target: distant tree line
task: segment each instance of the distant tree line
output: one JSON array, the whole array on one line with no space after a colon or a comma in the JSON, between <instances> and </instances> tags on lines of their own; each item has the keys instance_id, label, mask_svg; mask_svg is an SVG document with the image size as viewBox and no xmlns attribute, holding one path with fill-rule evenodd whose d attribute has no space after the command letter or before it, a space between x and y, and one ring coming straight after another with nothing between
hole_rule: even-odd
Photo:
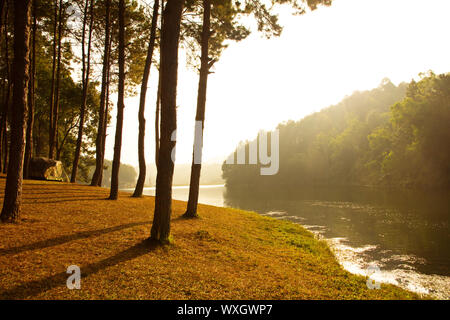
<instances>
[{"instance_id":1,"label":"distant tree line","mask_svg":"<svg viewBox=\"0 0 450 320\"><path fill-rule=\"evenodd\" d=\"M276 188L293 188L301 186L330 186L373 185L430 188L450 188L450 74L435 75L433 72L421 75L421 81L395 86L386 78L378 88L368 91L356 92L339 103L308 116L297 122L291 121L279 125L279 171L277 175L269 176L260 176L259 165L223 165L223 176L229 189L248 188L254 190ZM242 143L238 148L248 148L249 142Z\"/></svg>"},{"instance_id":2,"label":"distant tree line","mask_svg":"<svg viewBox=\"0 0 450 320\"><path fill-rule=\"evenodd\" d=\"M137 174L135 169L132 165L121 163L119 174L120 188L129 188L133 187L136 182ZM104 167L103 176L102 180L105 187L110 187L111 183L112 161L104 159ZM92 174L92 169L89 173Z\"/></svg>"}]
</instances>

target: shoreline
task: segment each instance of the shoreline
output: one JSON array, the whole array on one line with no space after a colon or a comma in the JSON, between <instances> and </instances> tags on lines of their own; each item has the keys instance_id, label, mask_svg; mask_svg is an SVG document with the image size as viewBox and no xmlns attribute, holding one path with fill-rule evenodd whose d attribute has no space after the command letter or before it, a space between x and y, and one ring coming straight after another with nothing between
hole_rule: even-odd
<instances>
[{"instance_id":1,"label":"shoreline","mask_svg":"<svg viewBox=\"0 0 450 320\"><path fill-rule=\"evenodd\" d=\"M376 273L372 274L372 278L382 283L391 284L416 293L420 295L432 297L436 299L450 300L450 276L434 274L427 274L411 269L393 269L383 270L379 262L372 260L369 261L362 256L362 254L369 251L378 249L378 245L366 245L361 247L348 245L348 238L336 237L330 238L323 236L323 229L327 227L316 225L305 225L298 221L303 218L295 216L283 216L284 212L269 212L267 213L258 213L260 215L291 222L301 226L313 234L318 240L322 240L326 242L339 264L347 271L355 275L369 276L368 268L374 267L379 269ZM415 256L406 254L398 257L400 259L415 259ZM297 218L293 221L288 218Z\"/></svg>"},{"instance_id":2,"label":"shoreline","mask_svg":"<svg viewBox=\"0 0 450 320\"><path fill-rule=\"evenodd\" d=\"M305 225L299 221L301 217L295 217L295 220L289 220L294 216L287 216L283 217L284 212L267 212L269 213L255 212L262 216L271 216L275 219L282 219L299 225L315 235L317 239L326 241L339 264L346 270L356 275L368 276L367 267L379 266L381 270L377 273L372 275L372 277L383 283L396 285L406 290L409 290L421 295L429 295L437 299L441 299L450 300L450 290L442 289L450 286L450 277L441 275L422 273L416 270L394 269L383 270L382 266L376 261L369 261L365 260L360 256L365 252L377 249L377 245L367 245L363 247L348 246L346 238L328 238L323 236L321 231L316 229L316 227L325 228L324 226L311 226ZM223 187L226 185L203 185L199 187L205 189ZM188 189L188 186L174 186L173 190ZM209 205L220 208L233 208L231 207L221 206L198 202L204 205ZM402 255L402 259L414 258L414 256ZM154 190L154 188L145 188L148 190ZM179 200L175 199L173 200L186 202L184 200ZM127 188L122 190L127 192Z\"/></svg>"}]
</instances>

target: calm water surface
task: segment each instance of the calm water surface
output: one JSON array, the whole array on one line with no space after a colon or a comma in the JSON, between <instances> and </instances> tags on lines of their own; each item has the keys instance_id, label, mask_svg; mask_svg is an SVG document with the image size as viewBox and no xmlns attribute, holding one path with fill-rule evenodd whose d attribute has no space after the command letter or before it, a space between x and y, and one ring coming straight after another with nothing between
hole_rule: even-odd
<instances>
[{"instance_id":1,"label":"calm water surface","mask_svg":"<svg viewBox=\"0 0 450 320\"><path fill-rule=\"evenodd\" d=\"M225 189L224 185L201 185L200 188L199 199L199 203L205 204L222 207L224 206L224 193ZM174 186L172 189L172 199L178 200L187 201L189 194L189 186ZM155 196L155 187L146 187L143 192L146 195ZM134 189L125 189L124 191L130 192L134 192Z\"/></svg>"},{"instance_id":2,"label":"calm water surface","mask_svg":"<svg viewBox=\"0 0 450 320\"><path fill-rule=\"evenodd\" d=\"M217 206L225 206L254 211L280 219L285 219L301 224L329 243L342 266L353 273L367 275L368 266L377 266L380 270L372 278L398 285L420 293L427 293L442 299L450 299L450 237L449 228L450 206L450 192L389 191L369 188L323 188L303 189L279 192L269 191L265 194L253 194L251 190L229 191L222 185L215 186L201 186L200 191L199 202ZM188 200L188 186L173 188L173 198L179 200ZM146 188L144 194L154 195L154 188Z\"/></svg>"}]
</instances>

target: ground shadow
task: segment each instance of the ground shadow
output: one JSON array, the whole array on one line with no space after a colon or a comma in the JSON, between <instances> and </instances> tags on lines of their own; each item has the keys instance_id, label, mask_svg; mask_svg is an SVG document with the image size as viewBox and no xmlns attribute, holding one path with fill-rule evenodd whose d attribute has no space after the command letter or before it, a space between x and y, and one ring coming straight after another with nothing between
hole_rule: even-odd
<instances>
[{"instance_id":1,"label":"ground shadow","mask_svg":"<svg viewBox=\"0 0 450 320\"><path fill-rule=\"evenodd\" d=\"M77 198L75 199L56 200L46 201L24 201L28 199L24 199L23 204L47 204L56 203L75 202L89 201L108 200L104 198Z\"/></svg>"},{"instance_id":2,"label":"ground shadow","mask_svg":"<svg viewBox=\"0 0 450 320\"><path fill-rule=\"evenodd\" d=\"M92 196L96 196L94 195L76 195L76 196L68 194L58 194L58 196L48 195L48 197L51 197L51 199L56 199L71 200L75 200L79 199L81 201L87 198L88 199L92 199ZM32 197L24 196L23 199L26 200L39 200L43 198L42 196L40 197ZM100 194L99 197L104 196L102 197L106 196L104 194ZM67 198L71 197L70 198L70 199ZM96 198L94 199L99 199L97 198Z\"/></svg>"},{"instance_id":3,"label":"ground shadow","mask_svg":"<svg viewBox=\"0 0 450 320\"><path fill-rule=\"evenodd\" d=\"M41 188L41 190L37 192L32 192L36 190L31 188L29 189L23 188L24 193L23 194L24 196L28 195L45 194L50 194L48 193L55 194L103 194L107 192L107 190L92 190L88 192L85 190L71 189L67 189L65 190L59 189Z\"/></svg>"},{"instance_id":4,"label":"ground shadow","mask_svg":"<svg viewBox=\"0 0 450 320\"><path fill-rule=\"evenodd\" d=\"M0 255L15 254L27 251L47 248L50 247L60 245L70 241L78 240L87 238L92 237L96 237L104 234L121 230L141 225L150 224L149 220L144 222L138 222L132 223L101 229L89 231L85 231L63 236L53 238L41 241L26 245L16 247L0 249Z\"/></svg>"},{"instance_id":5,"label":"ground shadow","mask_svg":"<svg viewBox=\"0 0 450 320\"><path fill-rule=\"evenodd\" d=\"M66 282L69 276L65 271L60 273L38 280L28 282L7 290L0 291L0 299L23 299L33 297L51 289L61 286L66 286ZM134 259L152 251L160 245L156 243L148 240L144 240L125 250L113 256L100 261L80 268L82 283L85 278L102 270L120 263Z\"/></svg>"}]
</instances>

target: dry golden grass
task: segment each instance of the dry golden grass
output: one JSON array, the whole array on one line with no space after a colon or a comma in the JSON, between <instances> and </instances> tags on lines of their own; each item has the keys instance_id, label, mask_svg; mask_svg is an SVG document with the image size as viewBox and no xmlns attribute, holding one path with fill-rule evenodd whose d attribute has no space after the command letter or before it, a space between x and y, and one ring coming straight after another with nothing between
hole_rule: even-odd
<instances>
[{"instance_id":1,"label":"dry golden grass","mask_svg":"<svg viewBox=\"0 0 450 320\"><path fill-rule=\"evenodd\" d=\"M185 209L185 202L174 201L171 229L173 240L170 245L155 247L144 241L149 235L154 204L154 197L131 198L129 194L121 193L118 201L105 200L109 194L108 189L62 183L26 180L23 189L23 208L20 222L13 224L0 224L0 299L400 299L419 298L414 294L390 285L383 285L380 290L368 290L365 278L352 275L341 268L325 243L317 240L307 231L298 225L261 216L255 213L203 205L199 206L200 219L186 219L180 218ZM66 268L71 265L80 265L82 275L81 290L69 290L66 286ZM4 175L0 179L0 190L4 189L5 179Z\"/></svg>"}]
</instances>

